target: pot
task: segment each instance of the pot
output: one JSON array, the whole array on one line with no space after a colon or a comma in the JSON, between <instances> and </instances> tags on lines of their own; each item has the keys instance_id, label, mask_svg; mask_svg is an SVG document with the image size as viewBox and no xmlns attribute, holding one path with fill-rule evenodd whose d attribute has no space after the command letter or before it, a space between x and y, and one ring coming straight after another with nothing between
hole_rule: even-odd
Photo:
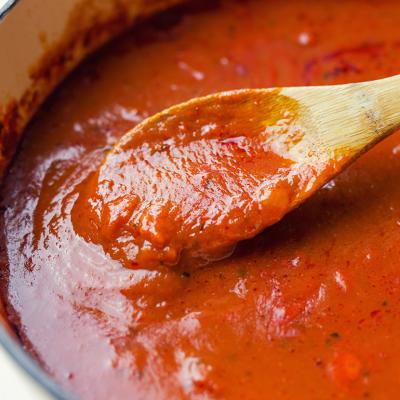
<instances>
[{"instance_id":1,"label":"pot","mask_svg":"<svg viewBox=\"0 0 400 400\"><path fill-rule=\"evenodd\" d=\"M0 7L0 49L2 62L0 66L0 179L3 175L14 154L17 145L26 125L45 99L62 79L86 56L116 35L127 29L139 19L179 2L183 0L64 0L60 1L48 0L6 0ZM1 400L18 399L73 399L72 395L67 393L49 377L22 347L7 319L5 311L0 299L0 396Z\"/></svg>"}]
</instances>

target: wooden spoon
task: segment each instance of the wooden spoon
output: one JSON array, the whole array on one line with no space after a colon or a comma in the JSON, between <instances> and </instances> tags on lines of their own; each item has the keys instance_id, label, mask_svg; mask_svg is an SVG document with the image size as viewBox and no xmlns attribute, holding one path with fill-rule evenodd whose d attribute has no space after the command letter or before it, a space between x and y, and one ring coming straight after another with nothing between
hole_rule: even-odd
<instances>
[{"instance_id":1,"label":"wooden spoon","mask_svg":"<svg viewBox=\"0 0 400 400\"><path fill-rule=\"evenodd\" d=\"M400 76L370 82L331 86L272 89L250 89L215 94L174 106L147 119L122 137L109 153L99 169L86 184L84 192L75 206L75 228L89 240L102 245L106 252L121 260L129 267L184 264L196 265L219 259L230 254L238 241L252 237L270 225L280 220L284 215L302 202L364 152L400 126Z\"/></svg>"}]
</instances>

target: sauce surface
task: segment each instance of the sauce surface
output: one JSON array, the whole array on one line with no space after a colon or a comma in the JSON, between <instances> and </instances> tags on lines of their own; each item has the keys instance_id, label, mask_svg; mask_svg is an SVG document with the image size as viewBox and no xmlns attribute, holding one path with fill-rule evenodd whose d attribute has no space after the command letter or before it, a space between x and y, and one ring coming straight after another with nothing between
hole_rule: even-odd
<instances>
[{"instance_id":1,"label":"sauce surface","mask_svg":"<svg viewBox=\"0 0 400 400\"><path fill-rule=\"evenodd\" d=\"M9 315L25 346L57 381L84 399L246 398L303 399L396 399L400 388L400 345L397 339L400 328L400 137L398 133L381 143L289 216L253 239L240 243L231 257L197 269L177 270L163 265L152 268L126 265L126 260L80 232L79 225L87 216L73 213L76 204L110 148L127 131L147 117L167 107L200 95L246 87L276 87L310 84L330 84L375 79L399 73L400 5L397 1L294 1L228 1L196 2L143 24L88 60L53 95L30 126L2 189L1 284ZM240 138L222 151L237 151Z\"/></svg>"}]
</instances>

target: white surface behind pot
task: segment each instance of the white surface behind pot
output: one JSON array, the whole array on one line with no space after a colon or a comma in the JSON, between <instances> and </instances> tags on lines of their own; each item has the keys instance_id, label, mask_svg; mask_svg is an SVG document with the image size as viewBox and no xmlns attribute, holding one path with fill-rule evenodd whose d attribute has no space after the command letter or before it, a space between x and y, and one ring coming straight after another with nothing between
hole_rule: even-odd
<instances>
[{"instance_id":1,"label":"white surface behind pot","mask_svg":"<svg viewBox=\"0 0 400 400\"><path fill-rule=\"evenodd\" d=\"M0 347L0 400L50 400L51 398L40 386L36 384L30 376L24 371L16 363L2 347Z\"/></svg>"}]
</instances>

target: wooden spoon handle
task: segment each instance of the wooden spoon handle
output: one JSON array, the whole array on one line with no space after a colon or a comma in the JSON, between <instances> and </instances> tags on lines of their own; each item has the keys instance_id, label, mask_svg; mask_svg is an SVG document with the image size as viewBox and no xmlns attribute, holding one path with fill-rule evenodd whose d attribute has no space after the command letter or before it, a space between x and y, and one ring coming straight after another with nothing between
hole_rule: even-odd
<instances>
[{"instance_id":1,"label":"wooden spoon handle","mask_svg":"<svg viewBox=\"0 0 400 400\"><path fill-rule=\"evenodd\" d=\"M360 95L360 106L365 108L365 114L375 126L375 133L379 139L380 138L389 134L400 127L400 75L374 81L359 83L354 85L357 90L358 88Z\"/></svg>"},{"instance_id":2,"label":"wooden spoon handle","mask_svg":"<svg viewBox=\"0 0 400 400\"><path fill-rule=\"evenodd\" d=\"M376 143L400 127L400 75L392 77L374 81L341 85L285 88L281 93L297 100L302 107L300 119L309 136L313 137L312 141L317 144L320 149L320 154L325 154L327 158L335 158L334 153L352 157L364 152Z\"/></svg>"}]
</instances>

